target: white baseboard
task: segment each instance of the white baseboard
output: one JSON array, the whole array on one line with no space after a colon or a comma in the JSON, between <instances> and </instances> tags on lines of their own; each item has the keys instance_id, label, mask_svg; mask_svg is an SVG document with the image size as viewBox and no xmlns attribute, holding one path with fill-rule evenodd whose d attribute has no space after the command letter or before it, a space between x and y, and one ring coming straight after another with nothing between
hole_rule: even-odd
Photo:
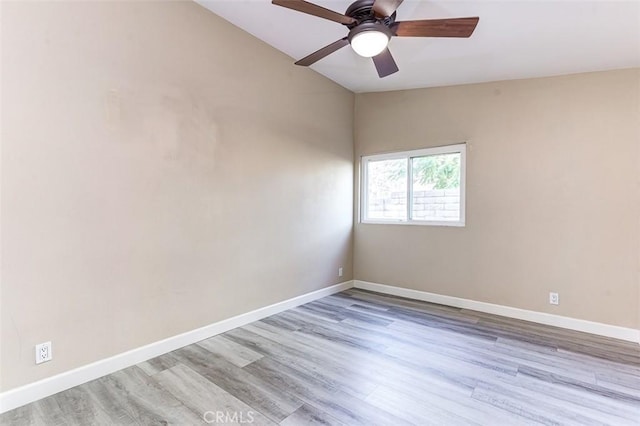
<instances>
[{"instance_id":1,"label":"white baseboard","mask_svg":"<svg viewBox=\"0 0 640 426\"><path fill-rule=\"evenodd\" d=\"M353 287L376 292L483 312L579 331L640 343L640 331L633 329L545 313L527 310L404 288L356 280L338 284L280 302L194 330L137 348L39 381L0 393L0 414L73 387L104 376L163 354L214 336L286 310Z\"/></svg>"},{"instance_id":2,"label":"white baseboard","mask_svg":"<svg viewBox=\"0 0 640 426\"><path fill-rule=\"evenodd\" d=\"M278 313L318 299L353 287L353 281L347 281L277 303L178 335L134 349L48 378L1 393L0 398L0 413L2 413L98 378L169 352Z\"/></svg>"},{"instance_id":3,"label":"white baseboard","mask_svg":"<svg viewBox=\"0 0 640 426\"><path fill-rule=\"evenodd\" d=\"M540 312L460 298L456 297L436 294L422 291L380 284L362 281L354 280L354 287L361 289L418 300L467 309L523 320L569 329L599 335L633 342L640 343L640 330L584 320Z\"/></svg>"}]
</instances>

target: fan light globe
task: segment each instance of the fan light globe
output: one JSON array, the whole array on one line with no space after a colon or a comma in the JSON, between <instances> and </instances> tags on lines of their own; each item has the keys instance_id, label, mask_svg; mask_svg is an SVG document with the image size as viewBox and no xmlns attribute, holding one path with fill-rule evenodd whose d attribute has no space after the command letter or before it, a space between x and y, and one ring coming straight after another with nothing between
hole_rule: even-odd
<instances>
[{"instance_id":1,"label":"fan light globe","mask_svg":"<svg viewBox=\"0 0 640 426\"><path fill-rule=\"evenodd\" d=\"M351 46L358 55L365 57L373 57L381 53L387 46L389 42L389 37L385 33L375 30L366 30L368 31L363 31L356 34L350 39Z\"/></svg>"}]
</instances>

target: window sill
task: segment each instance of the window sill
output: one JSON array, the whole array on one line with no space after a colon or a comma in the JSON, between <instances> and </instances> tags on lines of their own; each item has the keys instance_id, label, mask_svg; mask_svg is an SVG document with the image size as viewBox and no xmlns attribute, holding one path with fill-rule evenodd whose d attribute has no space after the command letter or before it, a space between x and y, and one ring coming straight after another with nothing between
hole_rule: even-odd
<instances>
[{"instance_id":1,"label":"window sill","mask_svg":"<svg viewBox=\"0 0 640 426\"><path fill-rule=\"evenodd\" d=\"M413 221L385 220L361 220L360 223L367 225L371 224L376 225L403 225L426 226L436 226L459 227L465 227L465 221Z\"/></svg>"}]
</instances>

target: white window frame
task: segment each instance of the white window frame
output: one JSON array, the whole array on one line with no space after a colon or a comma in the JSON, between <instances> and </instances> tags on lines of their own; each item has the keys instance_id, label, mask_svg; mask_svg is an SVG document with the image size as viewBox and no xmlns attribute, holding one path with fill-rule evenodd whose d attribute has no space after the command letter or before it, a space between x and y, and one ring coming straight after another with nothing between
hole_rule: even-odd
<instances>
[{"instance_id":1,"label":"white window frame","mask_svg":"<svg viewBox=\"0 0 640 426\"><path fill-rule=\"evenodd\" d=\"M442 226L465 227L466 195L466 143L459 144L435 147L415 150L363 156L361 157L360 214L360 222L364 224L392 224L411 225ZM413 182L411 169L412 163L411 158L416 157L445 154L450 154L453 153L460 153L460 217L458 221L432 220L411 220L413 197L413 190L412 186ZM366 217L367 213L367 178L368 162L373 161L400 159L402 158L407 159L407 220L395 219L370 219Z\"/></svg>"}]
</instances>

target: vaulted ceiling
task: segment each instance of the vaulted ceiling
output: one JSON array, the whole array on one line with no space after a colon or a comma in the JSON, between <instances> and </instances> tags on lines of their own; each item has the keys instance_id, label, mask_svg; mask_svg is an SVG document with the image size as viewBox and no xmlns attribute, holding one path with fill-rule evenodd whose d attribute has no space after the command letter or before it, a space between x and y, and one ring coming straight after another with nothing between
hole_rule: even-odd
<instances>
[{"instance_id":1,"label":"vaulted ceiling","mask_svg":"<svg viewBox=\"0 0 640 426\"><path fill-rule=\"evenodd\" d=\"M354 92L367 92L450 85L556 75L640 66L640 1L581 1L571 0L549 1L451 1L419 1L405 0L397 11L397 20L408 20L479 16L480 22L471 38L393 38L389 46L401 71L382 79L378 77L371 59L360 57L348 46L311 65L313 69ZM292 57L291 63L345 36L348 30L344 25L273 5L270 0L196 0L202 5L239 27ZM344 13L351 2L339 0L315 0L318 5Z\"/></svg>"}]
</instances>

